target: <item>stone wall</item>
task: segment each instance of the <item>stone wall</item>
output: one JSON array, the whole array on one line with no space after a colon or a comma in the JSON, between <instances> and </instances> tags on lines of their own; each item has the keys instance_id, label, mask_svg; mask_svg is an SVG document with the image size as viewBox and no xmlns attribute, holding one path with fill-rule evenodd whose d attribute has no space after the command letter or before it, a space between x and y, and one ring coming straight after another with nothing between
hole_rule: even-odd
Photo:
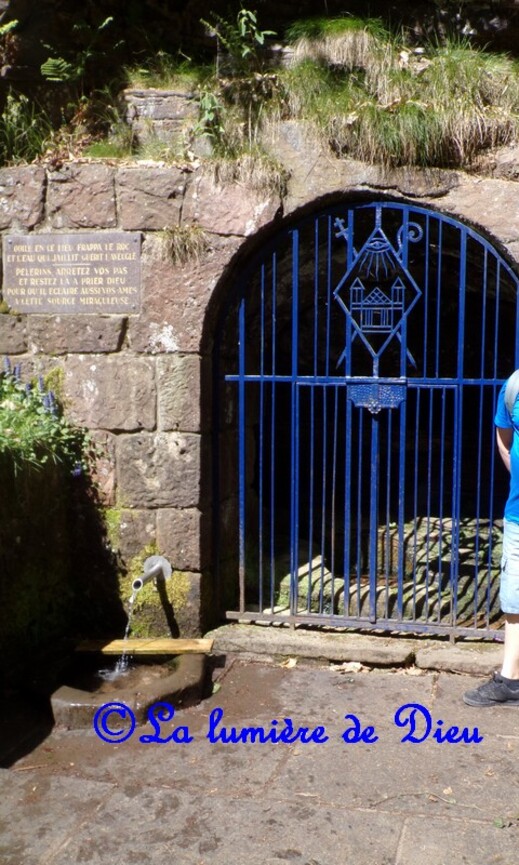
<instances>
[{"instance_id":1,"label":"stone wall","mask_svg":"<svg viewBox=\"0 0 519 865\"><path fill-rule=\"evenodd\" d=\"M50 167L28 166L0 170L0 231L11 236L37 233L128 230L142 232L142 309L138 315L21 315L9 310L0 315L0 352L22 363L25 374L61 369L62 395L70 420L88 427L105 451L98 463L98 479L114 544L129 575L152 550L168 557L174 569L175 615L182 635L199 633L216 603L211 597L211 522L220 510L225 516L225 503L213 501L210 482L211 427L210 340L216 297L224 297L236 261L259 244L256 233L323 201L362 195L402 198L440 209L474 225L509 256L519 262L519 191L516 150L506 149L481 163L480 173L402 169L395 172L329 156L313 141L303 123L281 123L268 142L269 149L291 173L284 199L236 184L216 187L203 167L73 162L53 171ZM168 253L168 236L179 229L203 231L204 251L175 262ZM129 584L122 580L123 598ZM164 628L158 620L149 627Z\"/></svg>"},{"instance_id":2,"label":"stone wall","mask_svg":"<svg viewBox=\"0 0 519 865\"><path fill-rule=\"evenodd\" d=\"M206 308L214 288L242 241L273 218L281 202L252 191L229 188L216 190L200 170L156 166L73 163L56 170L34 166L0 169L0 228L4 234L100 232L117 229L142 232L142 308L139 315L82 315L17 314L14 309L0 315L0 353L22 364L24 375L59 369L63 399L69 419L90 429L103 450L97 473L113 543L118 548L122 564L130 575L142 564L143 555L158 550L169 559L175 572L173 580L183 588L175 613L181 634L197 634L202 628L201 583L210 562L210 525L206 516L210 506L208 451L204 443L210 427L210 397L208 376L203 377L202 337ZM197 232L204 231L204 253L177 264L168 254L168 238L174 230L196 225ZM128 582L122 581L122 592L129 596ZM150 626L161 628L160 620Z\"/></svg>"}]
</instances>

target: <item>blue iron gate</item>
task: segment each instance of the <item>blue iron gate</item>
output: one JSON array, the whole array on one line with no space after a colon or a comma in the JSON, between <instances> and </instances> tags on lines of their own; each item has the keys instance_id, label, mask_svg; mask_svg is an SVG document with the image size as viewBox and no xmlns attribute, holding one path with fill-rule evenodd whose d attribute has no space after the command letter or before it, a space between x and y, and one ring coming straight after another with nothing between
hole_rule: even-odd
<instances>
[{"instance_id":1,"label":"blue iron gate","mask_svg":"<svg viewBox=\"0 0 519 865\"><path fill-rule=\"evenodd\" d=\"M215 344L215 481L220 517L216 540L220 589L229 618L275 621L496 636L500 625L498 597L499 525L509 481L495 457L493 418L496 395L501 382L518 363L517 275L491 244L471 228L437 212L392 201L336 205L281 230L242 273L222 315Z\"/></svg>"}]
</instances>

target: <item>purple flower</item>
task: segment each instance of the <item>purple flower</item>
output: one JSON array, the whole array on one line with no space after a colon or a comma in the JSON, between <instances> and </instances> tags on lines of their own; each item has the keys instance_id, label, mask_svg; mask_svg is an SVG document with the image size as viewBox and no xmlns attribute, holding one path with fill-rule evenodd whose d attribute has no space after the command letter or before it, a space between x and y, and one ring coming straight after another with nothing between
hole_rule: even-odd
<instances>
[{"instance_id":1,"label":"purple flower","mask_svg":"<svg viewBox=\"0 0 519 865\"><path fill-rule=\"evenodd\" d=\"M56 418L58 414L58 409L56 401L54 392L49 390L48 396L49 410Z\"/></svg>"},{"instance_id":2,"label":"purple flower","mask_svg":"<svg viewBox=\"0 0 519 865\"><path fill-rule=\"evenodd\" d=\"M44 393L42 401L44 407L47 411L55 416L57 415L57 408L53 393L49 392L50 393Z\"/></svg>"},{"instance_id":3,"label":"purple flower","mask_svg":"<svg viewBox=\"0 0 519 865\"><path fill-rule=\"evenodd\" d=\"M80 463L76 463L73 468L72 471L72 476L78 478L76 477L80 477L83 473L83 468L81 464Z\"/></svg>"},{"instance_id":4,"label":"purple flower","mask_svg":"<svg viewBox=\"0 0 519 865\"><path fill-rule=\"evenodd\" d=\"M18 384L21 380L21 364L15 364L13 372L13 377Z\"/></svg>"},{"instance_id":5,"label":"purple flower","mask_svg":"<svg viewBox=\"0 0 519 865\"><path fill-rule=\"evenodd\" d=\"M45 391L45 387L44 380L42 375L38 375L38 386L40 393L44 393Z\"/></svg>"},{"instance_id":6,"label":"purple flower","mask_svg":"<svg viewBox=\"0 0 519 865\"><path fill-rule=\"evenodd\" d=\"M12 371L11 363L9 358L6 356L3 361L3 368L6 375L10 375Z\"/></svg>"}]
</instances>

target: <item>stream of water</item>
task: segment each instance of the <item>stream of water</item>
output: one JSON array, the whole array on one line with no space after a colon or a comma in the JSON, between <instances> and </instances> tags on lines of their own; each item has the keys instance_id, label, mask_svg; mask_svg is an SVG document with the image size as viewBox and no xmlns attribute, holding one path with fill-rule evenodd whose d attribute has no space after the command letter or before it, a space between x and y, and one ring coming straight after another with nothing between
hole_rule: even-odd
<instances>
[{"instance_id":1,"label":"stream of water","mask_svg":"<svg viewBox=\"0 0 519 865\"><path fill-rule=\"evenodd\" d=\"M124 649L121 655L112 669L105 669L99 670L98 675L105 681L113 681L128 674L131 668L129 659L131 655ZM124 642L127 643L131 629L134 604L138 593L134 591L129 600L128 619L124 635Z\"/></svg>"}]
</instances>

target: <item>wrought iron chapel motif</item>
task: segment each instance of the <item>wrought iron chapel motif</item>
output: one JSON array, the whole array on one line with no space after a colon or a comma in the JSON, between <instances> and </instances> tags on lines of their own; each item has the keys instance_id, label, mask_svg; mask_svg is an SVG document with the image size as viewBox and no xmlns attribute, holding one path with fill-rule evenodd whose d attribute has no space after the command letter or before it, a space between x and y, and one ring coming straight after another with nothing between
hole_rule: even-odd
<instances>
[{"instance_id":1,"label":"wrought iron chapel motif","mask_svg":"<svg viewBox=\"0 0 519 865\"><path fill-rule=\"evenodd\" d=\"M411 274L402 261L403 247L403 226L398 231L398 252L387 238L381 226L381 208L377 208L375 227L359 252L356 252L343 219L335 217L336 237L343 237L351 250L353 261L334 291L334 295L355 329L354 338L358 335L364 342L373 359L373 376L378 375L379 357L393 338L398 337L403 321L421 296L421 292ZM411 224L406 227L406 241L417 242L423 238L423 232L419 225ZM377 347L369 335L386 335ZM346 347L338 363L345 359ZM412 356L408 355L410 361L414 364Z\"/></svg>"},{"instance_id":2,"label":"wrought iron chapel motif","mask_svg":"<svg viewBox=\"0 0 519 865\"><path fill-rule=\"evenodd\" d=\"M217 323L214 356L215 429L213 458L215 500L220 513L215 536L220 597L229 618L376 628L455 635L477 634L496 639L500 626L498 591L500 523L508 479L495 458L493 419L499 385L519 363L518 276L510 264L482 234L442 213L393 201L360 201L340 204L285 225L240 272Z\"/></svg>"}]
</instances>

